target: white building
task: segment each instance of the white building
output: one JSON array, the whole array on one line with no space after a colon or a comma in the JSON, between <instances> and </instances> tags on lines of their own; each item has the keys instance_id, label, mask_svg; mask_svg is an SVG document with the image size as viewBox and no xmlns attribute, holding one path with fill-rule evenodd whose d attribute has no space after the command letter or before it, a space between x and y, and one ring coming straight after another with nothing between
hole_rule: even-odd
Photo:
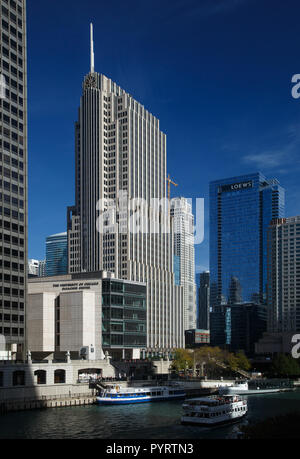
<instances>
[{"instance_id":1,"label":"white building","mask_svg":"<svg viewBox=\"0 0 300 459\"><path fill-rule=\"evenodd\" d=\"M31 259L29 259L28 262L28 274L30 275L39 276L39 268L40 264L39 260Z\"/></svg>"},{"instance_id":2,"label":"white building","mask_svg":"<svg viewBox=\"0 0 300 459\"><path fill-rule=\"evenodd\" d=\"M33 276L44 277L45 277L45 268L46 262L45 260L41 260L29 259L28 262L28 274Z\"/></svg>"},{"instance_id":3,"label":"white building","mask_svg":"<svg viewBox=\"0 0 300 459\"><path fill-rule=\"evenodd\" d=\"M166 204L157 209L153 203L153 198L166 200L166 136L160 129L159 120L109 78L94 71L93 41L92 40L91 70L84 80L82 94L75 131L76 156L75 160L76 168L75 206L68 208L68 253L69 273L103 270L113 272L117 278L147 283L147 340L148 348L165 350L184 346L184 330L182 297L183 289L174 283L174 238L172 222ZM140 233L131 232L132 210L140 209L143 215ZM117 199L126 195L129 199ZM143 199L143 203L134 200ZM101 219L105 222L102 228Z\"/></svg>"},{"instance_id":4,"label":"white building","mask_svg":"<svg viewBox=\"0 0 300 459\"><path fill-rule=\"evenodd\" d=\"M180 198L173 198L171 202L171 214L174 219L174 255L179 257L179 280L180 284L183 288L184 306L184 326L185 330L196 329L196 295L195 272L195 261L194 238L194 217L192 213L192 209L186 198Z\"/></svg>"}]
</instances>

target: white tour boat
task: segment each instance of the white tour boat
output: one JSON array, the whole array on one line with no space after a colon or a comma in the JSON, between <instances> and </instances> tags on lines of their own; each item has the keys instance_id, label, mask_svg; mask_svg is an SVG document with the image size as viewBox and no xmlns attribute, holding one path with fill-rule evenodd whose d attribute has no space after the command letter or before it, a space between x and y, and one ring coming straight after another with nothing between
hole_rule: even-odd
<instances>
[{"instance_id":1,"label":"white tour boat","mask_svg":"<svg viewBox=\"0 0 300 459\"><path fill-rule=\"evenodd\" d=\"M278 387L269 388L261 387L258 386L250 389L247 381L236 381L233 386L223 386L219 387L219 394L222 395L234 395L232 394L241 395L260 394L265 393L272 393L279 392L281 389Z\"/></svg>"},{"instance_id":2,"label":"white tour boat","mask_svg":"<svg viewBox=\"0 0 300 459\"><path fill-rule=\"evenodd\" d=\"M181 419L181 424L188 424L204 426L213 426L236 422L242 419L247 413L248 408L247 401L240 398L236 395L225 395L223 396L213 396L202 398L198 398L185 401L183 405L184 414Z\"/></svg>"},{"instance_id":3,"label":"white tour boat","mask_svg":"<svg viewBox=\"0 0 300 459\"><path fill-rule=\"evenodd\" d=\"M134 387L127 387L125 388L117 385L113 385L103 390L97 398L97 403L104 405L113 405L135 403L141 403L159 401L182 399L186 396L184 389L177 386L165 386L143 387L136 388Z\"/></svg>"}]
</instances>

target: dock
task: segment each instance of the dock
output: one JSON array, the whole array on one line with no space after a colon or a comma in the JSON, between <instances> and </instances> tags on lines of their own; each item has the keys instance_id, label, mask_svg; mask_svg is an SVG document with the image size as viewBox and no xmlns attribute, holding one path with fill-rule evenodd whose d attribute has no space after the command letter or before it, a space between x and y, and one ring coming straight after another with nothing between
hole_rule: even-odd
<instances>
[{"instance_id":1,"label":"dock","mask_svg":"<svg viewBox=\"0 0 300 459\"><path fill-rule=\"evenodd\" d=\"M90 396L86 394L78 395L71 397L61 396L49 397L45 397L41 399L19 399L3 401L2 399L0 402L0 415L5 414L9 412L29 410L39 409L56 408L91 405L96 403L96 396Z\"/></svg>"}]
</instances>

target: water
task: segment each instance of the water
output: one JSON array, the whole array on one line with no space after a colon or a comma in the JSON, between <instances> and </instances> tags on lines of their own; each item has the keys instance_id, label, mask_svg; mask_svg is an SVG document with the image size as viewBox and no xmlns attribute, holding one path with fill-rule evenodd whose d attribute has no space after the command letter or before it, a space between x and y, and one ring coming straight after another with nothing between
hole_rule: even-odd
<instances>
[{"instance_id":1,"label":"water","mask_svg":"<svg viewBox=\"0 0 300 459\"><path fill-rule=\"evenodd\" d=\"M229 425L224 427L208 428L193 426L184 426L179 423L182 413L182 401L138 404L118 406L101 406L93 405L82 407L50 408L46 410L37 410L14 413L9 413L0 417L0 439L7 438L21 439L44 438L57 439L61 438L143 439L190 439L213 438L234 438L240 424L259 421L269 417L296 411L300 412L300 389L294 392L254 395L248 396L248 416L239 424Z\"/></svg>"}]
</instances>

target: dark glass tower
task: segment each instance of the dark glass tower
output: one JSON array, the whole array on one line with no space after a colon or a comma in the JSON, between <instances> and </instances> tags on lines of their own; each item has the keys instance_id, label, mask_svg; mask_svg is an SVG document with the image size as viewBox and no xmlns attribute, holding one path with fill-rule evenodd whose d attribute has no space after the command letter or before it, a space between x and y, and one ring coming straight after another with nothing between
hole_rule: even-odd
<instances>
[{"instance_id":1,"label":"dark glass tower","mask_svg":"<svg viewBox=\"0 0 300 459\"><path fill-rule=\"evenodd\" d=\"M272 219L284 217L285 202L284 197L284 190L276 179L268 180L260 173L246 175L210 182L210 276L211 298L210 303L215 311L221 305L251 302L256 303L264 303L266 296L267 270L267 229Z\"/></svg>"},{"instance_id":2,"label":"dark glass tower","mask_svg":"<svg viewBox=\"0 0 300 459\"><path fill-rule=\"evenodd\" d=\"M209 328L209 321L210 299L210 272L204 272L197 274L198 278L198 293L197 291L198 299L198 328L208 330Z\"/></svg>"},{"instance_id":3,"label":"dark glass tower","mask_svg":"<svg viewBox=\"0 0 300 459\"><path fill-rule=\"evenodd\" d=\"M0 296L0 334L5 335L6 349L14 353L24 351L25 343L25 321L24 317L26 293L27 261L27 80L26 57L26 0L0 0L0 145L0 282L1 287Z\"/></svg>"}]
</instances>

